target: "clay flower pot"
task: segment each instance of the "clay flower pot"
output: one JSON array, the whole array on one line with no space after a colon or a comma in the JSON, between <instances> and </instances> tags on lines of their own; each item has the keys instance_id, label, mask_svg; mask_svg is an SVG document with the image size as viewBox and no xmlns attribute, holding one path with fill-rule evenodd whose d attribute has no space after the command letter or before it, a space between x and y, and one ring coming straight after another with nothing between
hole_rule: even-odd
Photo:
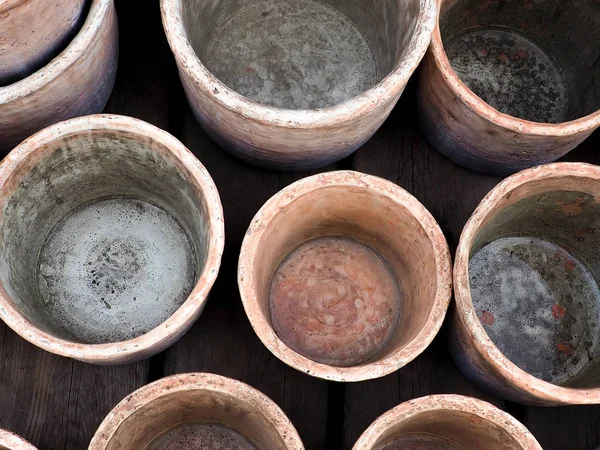
<instances>
[{"instance_id":1,"label":"clay flower pot","mask_svg":"<svg viewBox=\"0 0 600 450\"><path fill-rule=\"evenodd\" d=\"M35 73L12 84L0 88L0 157L27 137L50 124L74 117L102 111L112 90L116 73L118 54L118 35L116 15L113 0L92 0L88 15L81 29L65 49L49 63ZM36 3L45 9L49 8L46 2L26 0L25 4ZM50 23L46 14L39 14L39 20Z\"/></svg>"},{"instance_id":2,"label":"clay flower pot","mask_svg":"<svg viewBox=\"0 0 600 450\"><path fill-rule=\"evenodd\" d=\"M40 68L65 46L77 31L84 10L85 0L60 0L50 3L32 0L7 0L0 4L0 66L0 86L9 84Z\"/></svg>"},{"instance_id":3,"label":"clay flower pot","mask_svg":"<svg viewBox=\"0 0 600 450\"><path fill-rule=\"evenodd\" d=\"M411 75L423 57L430 40L436 17L435 0L416 0L380 2L370 1L261 0L257 2L224 0L210 3L198 1L162 0L161 7L164 27L190 104L203 128L224 148L248 162L276 169L299 170L319 167L341 159L356 150L376 132L395 105Z\"/></svg>"},{"instance_id":4,"label":"clay flower pot","mask_svg":"<svg viewBox=\"0 0 600 450\"><path fill-rule=\"evenodd\" d=\"M600 294L598 286L600 275L599 245L600 207L596 200L600 195L600 167L576 163L556 163L520 172L502 182L485 197L464 228L457 251L454 272L456 308L452 321L451 348L454 358L465 374L474 381L501 396L521 403L543 405L600 403L600 386L598 382L600 346Z\"/></svg>"},{"instance_id":5,"label":"clay flower pot","mask_svg":"<svg viewBox=\"0 0 600 450\"><path fill-rule=\"evenodd\" d=\"M24 439L17 435L11 432L6 430L0 429L0 450L36 450L36 447L35 447Z\"/></svg>"},{"instance_id":6,"label":"clay flower pot","mask_svg":"<svg viewBox=\"0 0 600 450\"><path fill-rule=\"evenodd\" d=\"M363 434L354 446L353 450L407 450L428 449L451 450L543 450L530 432L519 422L511 416L486 402L473 398L456 395L435 395L408 401L380 416Z\"/></svg>"},{"instance_id":7,"label":"clay flower pot","mask_svg":"<svg viewBox=\"0 0 600 450\"><path fill-rule=\"evenodd\" d=\"M358 381L380 377L395 371L414 359L429 345L442 324L451 296L451 263L446 239L431 214L411 195L393 183L377 177L350 171L340 171L319 174L294 183L270 199L252 220L241 249L238 272L238 282L244 307L255 332L270 351L285 363L307 374L334 381Z\"/></svg>"},{"instance_id":8,"label":"clay flower pot","mask_svg":"<svg viewBox=\"0 0 600 450\"><path fill-rule=\"evenodd\" d=\"M220 376L203 373L191 373L168 377L143 387L127 397L112 410L100 426L90 444L89 450L172 450L186 448L208 448L218 450L234 449L245 450L304 450L303 445L293 425L278 406L261 392L241 382Z\"/></svg>"},{"instance_id":9,"label":"clay flower pot","mask_svg":"<svg viewBox=\"0 0 600 450\"><path fill-rule=\"evenodd\" d=\"M194 322L203 310L207 295L217 275L223 249L223 214L217 190L205 168L182 144L166 132L139 120L120 116L96 115L65 121L44 129L15 148L0 166L0 316L12 329L34 345L53 353L91 363L112 364L131 362L158 353L176 341Z\"/></svg>"},{"instance_id":10,"label":"clay flower pot","mask_svg":"<svg viewBox=\"0 0 600 450\"><path fill-rule=\"evenodd\" d=\"M439 23L433 34L431 45L420 70L418 97L422 126L429 141L442 153L456 163L475 171L497 174L506 174L558 159L578 145L600 125L600 67L597 63L600 53L600 17L597 0L574 0L567 2L554 2L545 0L501 2L474 0L439 0Z\"/></svg>"}]
</instances>

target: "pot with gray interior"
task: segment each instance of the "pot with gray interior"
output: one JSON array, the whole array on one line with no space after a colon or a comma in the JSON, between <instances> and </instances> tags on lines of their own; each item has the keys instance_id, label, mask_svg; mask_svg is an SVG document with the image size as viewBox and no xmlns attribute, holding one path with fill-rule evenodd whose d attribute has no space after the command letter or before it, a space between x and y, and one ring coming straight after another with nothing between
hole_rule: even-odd
<instances>
[{"instance_id":1,"label":"pot with gray interior","mask_svg":"<svg viewBox=\"0 0 600 450\"><path fill-rule=\"evenodd\" d=\"M469 378L502 397L526 404L543 405L600 403L600 262L598 249L600 242L600 167L578 163L556 163L523 171L504 180L485 197L465 226L457 250L454 274L456 307L452 318L451 337L451 350L458 365Z\"/></svg>"},{"instance_id":2,"label":"pot with gray interior","mask_svg":"<svg viewBox=\"0 0 600 450\"><path fill-rule=\"evenodd\" d=\"M530 432L517 420L489 403L473 398L456 395L434 395L408 401L396 407L379 417L363 434L354 446L352 450L417 450L421 449L454 450L543 450Z\"/></svg>"},{"instance_id":3,"label":"pot with gray interior","mask_svg":"<svg viewBox=\"0 0 600 450\"><path fill-rule=\"evenodd\" d=\"M577 146L600 125L600 3L596 0L553 1L549 0L516 1L440 0L439 20L420 72L418 94L418 102L422 126L429 141L443 154L458 164L473 170L486 173L506 174L558 159Z\"/></svg>"},{"instance_id":4,"label":"pot with gray interior","mask_svg":"<svg viewBox=\"0 0 600 450\"><path fill-rule=\"evenodd\" d=\"M90 443L89 450L170 450L198 448L216 450L305 450L295 428L279 407L263 393L241 382L220 376L203 373L191 373L167 377L143 387L127 397L114 408L103 421Z\"/></svg>"},{"instance_id":5,"label":"pot with gray interior","mask_svg":"<svg viewBox=\"0 0 600 450\"><path fill-rule=\"evenodd\" d=\"M115 80L118 56L118 37L117 20L113 0L90 0L90 5L82 27L64 49L55 57L45 65L30 75L3 86L0 82L0 158L24 139L48 125L67 119L88 114L101 112L109 98ZM54 1L51 8L45 1L24 0L23 5L43 4L44 10L49 9L53 11ZM50 26L50 19L43 13L37 20L43 19L45 26ZM0 11L0 26L4 20ZM9 5L19 0L9 0ZM42 31L46 28L40 27L38 31Z\"/></svg>"},{"instance_id":6,"label":"pot with gray interior","mask_svg":"<svg viewBox=\"0 0 600 450\"><path fill-rule=\"evenodd\" d=\"M5 0L0 5L0 72L0 86L6 85L25 77L49 62L54 56L62 51L77 32L85 18L86 0L56 0L50 3L42 1L30 0Z\"/></svg>"},{"instance_id":7,"label":"pot with gray interior","mask_svg":"<svg viewBox=\"0 0 600 450\"><path fill-rule=\"evenodd\" d=\"M435 0L391 0L383 1L361 0L210 0L161 0L161 6L164 28L179 69L181 79L193 111L207 133L224 148L246 161L275 169L296 170L316 168L341 159L356 150L373 135L391 111L426 50L435 24L436 11Z\"/></svg>"},{"instance_id":8,"label":"pot with gray interior","mask_svg":"<svg viewBox=\"0 0 600 450\"><path fill-rule=\"evenodd\" d=\"M207 295L217 275L223 249L223 214L217 190L205 168L182 144L166 132L139 120L122 116L96 115L71 120L48 127L20 144L0 164L0 316L13 330L38 347L56 354L98 364L126 363L155 354L175 342L197 319L204 307Z\"/></svg>"},{"instance_id":9,"label":"pot with gray interior","mask_svg":"<svg viewBox=\"0 0 600 450\"><path fill-rule=\"evenodd\" d=\"M285 363L309 375L336 381L359 381L384 376L402 367L414 359L429 345L442 324L451 297L451 260L445 238L431 214L410 194L395 184L377 177L350 171L337 171L308 177L289 186L270 199L252 220L241 249L238 272L238 283L245 310L256 333L269 350Z\"/></svg>"},{"instance_id":10,"label":"pot with gray interior","mask_svg":"<svg viewBox=\"0 0 600 450\"><path fill-rule=\"evenodd\" d=\"M0 429L0 450L38 450L34 446L21 437L7 430Z\"/></svg>"}]
</instances>

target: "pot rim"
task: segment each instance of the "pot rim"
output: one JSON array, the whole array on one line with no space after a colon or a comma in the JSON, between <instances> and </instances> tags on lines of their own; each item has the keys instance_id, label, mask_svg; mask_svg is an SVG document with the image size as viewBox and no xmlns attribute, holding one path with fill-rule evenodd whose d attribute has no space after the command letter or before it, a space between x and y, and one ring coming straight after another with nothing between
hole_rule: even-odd
<instances>
[{"instance_id":1,"label":"pot rim","mask_svg":"<svg viewBox=\"0 0 600 450\"><path fill-rule=\"evenodd\" d=\"M375 444L382 434L391 427L426 411L452 411L465 412L479 417L497 425L506 431L522 445L524 450L543 450L533 435L528 431L526 427L512 416L489 403L476 398L453 394L427 396L407 401L383 414L370 425L360 437L354 446L352 450L373 450Z\"/></svg>"},{"instance_id":2,"label":"pot rim","mask_svg":"<svg viewBox=\"0 0 600 450\"><path fill-rule=\"evenodd\" d=\"M7 104L31 95L49 85L58 78L70 67L80 59L86 56L88 49L100 31L105 17L113 6L113 0L92 0L87 16L81 29L62 52L36 72L9 85L0 87L0 106Z\"/></svg>"},{"instance_id":3,"label":"pot rim","mask_svg":"<svg viewBox=\"0 0 600 450\"><path fill-rule=\"evenodd\" d=\"M555 124L530 121L506 114L499 111L487 103L473 92L460 78L452 67L443 46L439 24L443 2L451 0L438 0L438 15L429 50L436 68L441 72L443 79L457 98L477 115L487 120L495 125L523 135L540 136L567 136L581 133L587 131L591 131L600 126L600 109L580 118Z\"/></svg>"},{"instance_id":4,"label":"pot rim","mask_svg":"<svg viewBox=\"0 0 600 450\"><path fill-rule=\"evenodd\" d=\"M287 450L304 450L304 446L296 429L289 419L277 404L266 395L257 389L243 382L222 376L209 373L186 373L166 377L142 387L126 397L113 408L103 421L95 433L89 446L89 450L104 450L123 422L149 403L161 397L192 390L206 390L223 394L240 400L254 408L273 425L283 441Z\"/></svg>"},{"instance_id":5,"label":"pot rim","mask_svg":"<svg viewBox=\"0 0 600 450\"><path fill-rule=\"evenodd\" d=\"M37 450L35 446L30 443L20 436L8 430L0 429L0 446L3 446L10 450Z\"/></svg>"},{"instance_id":6,"label":"pot rim","mask_svg":"<svg viewBox=\"0 0 600 450\"><path fill-rule=\"evenodd\" d=\"M332 381L354 382L378 378L394 372L412 361L428 347L440 329L450 302L452 289L451 260L448 244L439 226L429 211L412 195L394 183L375 176L352 171L334 171L319 174L302 179L285 188L269 199L253 218L242 244L238 268L238 285L243 305L251 325L262 342L275 356L288 365L309 375ZM271 324L263 315L257 298L253 272L254 261L265 230L282 209L288 206L300 197L325 187L355 187L366 188L374 194L385 196L406 209L419 223L427 235L433 248L437 288L430 315L419 333L400 350L380 361L368 362L353 367L338 367L316 362L294 351L277 336Z\"/></svg>"},{"instance_id":7,"label":"pot rim","mask_svg":"<svg viewBox=\"0 0 600 450\"><path fill-rule=\"evenodd\" d=\"M31 0L0 0L0 14L4 13L17 6Z\"/></svg>"},{"instance_id":8,"label":"pot rim","mask_svg":"<svg viewBox=\"0 0 600 450\"><path fill-rule=\"evenodd\" d=\"M478 318L471 299L468 267L470 252L473 242L487 217L500 202L517 188L529 183L557 178L580 177L600 181L600 167L584 163L553 163L524 170L503 180L486 195L467 222L462 232L456 253L454 268L454 290L457 315L477 352L505 380L542 401L567 404L600 404L600 388L585 389L562 387L542 380L529 374L508 359L496 346L486 332Z\"/></svg>"},{"instance_id":9,"label":"pot rim","mask_svg":"<svg viewBox=\"0 0 600 450\"><path fill-rule=\"evenodd\" d=\"M110 364L115 360L119 362L127 358L143 358L146 352L153 352L163 342L168 342L190 326L195 320L195 316L205 305L208 294L216 279L219 269L224 247L224 226L223 211L216 185L206 169L200 162L183 144L170 134L146 122L134 118L116 115L99 114L71 119L49 126L21 143L0 162L0 193L4 188L6 182L25 160L34 156L39 148L51 142L70 136L93 131L102 132L115 132L150 139L161 144L191 172L195 186L205 197L209 235L208 252L202 273L198 277L196 284L184 303L165 321L150 331L138 337L124 341L101 344L87 344L75 342L56 337L42 330L32 323L7 300L7 296L0 281L0 316L9 327L26 340L42 349L55 354L97 364Z\"/></svg>"},{"instance_id":10,"label":"pot rim","mask_svg":"<svg viewBox=\"0 0 600 450\"><path fill-rule=\"evenodd\" d=\"M419 0L420 10L416 26L405 53L393 70L374 86L359 95L333 106L317 109L288 109L269 106L253 101L228 87L223 83L205 67L193 49L188 39L182 16L182 2L178 0L161 0L161 9L163 24L167 38L180 70L192 79L197 89L228 110L247 119L269 126L292 129L330 128L368 114L380 107L399 94L421 61L429 44L436 21L436 0Z\"/></svg>"}]
</instances>

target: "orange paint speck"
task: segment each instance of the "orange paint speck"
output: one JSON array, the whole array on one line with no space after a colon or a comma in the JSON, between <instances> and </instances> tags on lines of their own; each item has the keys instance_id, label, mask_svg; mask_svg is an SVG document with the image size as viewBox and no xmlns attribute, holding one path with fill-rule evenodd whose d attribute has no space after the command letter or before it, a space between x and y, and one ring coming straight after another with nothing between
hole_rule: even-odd
<instances>
[{"instance_id":1,"label":"orange paint speck","mask_svg":"<svg viewBox=\"0 0 600 450\"><path fill-rule=\"evenodd\" d=\"M575 202L568 204L564 204L564 202L557 202L561 207L562 211L566 214L573 215L578 215L584 212L582 205L584 201L583 198L579 197Z\"/></svg>"},{"instance_id":2,"label":"orange paint speck","mask_svg":"<svg viewBox=\"0 0 600 450\"><path fill-rule=\"evenodd\" d=\"M573 353L573 349L571 345L569 344L562 343L558 343L557 346L557 350L562 353L566 355L570 355Z\"/></svg>"},{"instance_id":3,"label":"orange paint speck","mask_svg":"<svg viewBox=\"0 0 600 450\"><path fill-rule=\"evenodd\" d=\"M527 56L527 51L522 49L517 52L518 59L525 59Z\"/></svg>"},{"instance_id":4,"label":"orange paint speck","mask_svg":"<svg viewBox=\"0 0 600 450\"><path fill-rule=\"evenodd\" d=\"M481 49L479 52L480 55L485 57L486 56L488 55L488 50L486 49Z\"/></svg>"},{"instance_id":5,"label":"orange paint speck","mask_svg":"<svg viewBox=\"0 0 600 450\"><path fill-rule=\"evenodd\" d=\"M577 231L576 236L578 238L582 238L588 235L591 229L584 227Z\"/></svg>"},{"instance_id":6,"label":"orange paint speck","mask_svg":"<svg viewBox=\"0 0 600 450\"><path fill-rule=\"evenodd\" d=\"M466 17L471 15L471 11L467 10L463 10L462 14L461 12L462 17Z\"/></svg>"},{"instance_id":7,"label":"orange paint speck","mask_svg":"<svg viewBox=\"0 0 600 450\"><path fill-rule=\"evenodd\" d=\"M256 68L255 68L251 66L247 66L246 68L246 72L256 72Z\"/></svg>"},{"instance_id":8,"label":"orange paint speck","mask_svg":"<svg viewBox=\"0 0 600 450\"><path fill-rule=\"evenodd\" d=\"M567 260L565 263L565 270L569 273L570 273L574 270L575 266L575 262L571 260Z\"/></svg>"},{"instance_id":9,"label":"orange paint speck","mask_svg":"<svg viewBox=\"0 0 600 450\"><path fill-rule=\"evenodd\" d=\"M557 304L552 305L552 314L555 319L560 319L564 317L567 311L567 309L561 305Z\"/></svg>"},{"instance_id":10,"label":"orange paint speck","mask_svg":"<svg viewBox=\"0 0 600 450\"><path fill-rule=\"evenodd\" d=\"M481 315L481 319L480 317L481 322L489 326L491 326L495 323L495 319L494 315L490 312L488 311L484 311Z\"/></svg>"},{"instance_id":11,"label":"orange paint speck","mask_svg":"<svg viewBox=\"0 0 600 450\"><path fill-rule=\"evenodd\" d=\"M504 54L500 54L499 56L499 60L503 63L505 63L509 61L509 57L508 56Z\"/></svg>"}]
</instances>

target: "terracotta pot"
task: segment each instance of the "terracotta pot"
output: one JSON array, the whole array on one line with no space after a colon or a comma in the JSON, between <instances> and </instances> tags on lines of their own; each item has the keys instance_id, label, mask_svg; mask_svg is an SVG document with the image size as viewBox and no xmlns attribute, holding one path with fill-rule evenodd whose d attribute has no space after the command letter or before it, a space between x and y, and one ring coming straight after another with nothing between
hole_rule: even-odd
<instances>
[{"instance_id":1,"label":"terracotta pot","mask_svg":"<svg viewBox=\"0 0 600 450\"><path fill-rule=\"evenodd\" d=\"M238 273L238 283L245 310L256 333L269 350L285 363L307 374L334 381L358 381L380 377L395 371L410 362L428 346L440 328L451 297L451 263L446 239L431 214L411 195L391 182L369 175L348 171L319 174L294 183L270 199L254 217L242 245Z\"/></svg>"},{"instance_id":2,"label":"terracotta pot","mask_svg":"<svg viewBox=\"0 0 600 450\"><path fill-rule=\"evenodd\" d=\"M36 448L28 442L19 436L11 432L6 430L0 429L0 450L36 450Z\"/></svg>"},{"instance_id":3,"label":"terracotta pot","mask_svg":"<svg viewBox=\"0 0 600 450\"><path fill-rule=\"evenodd\" d=\"M43 1L27 0L8 0L0 4L0 72L0 86L10 84L40 68L56 54L62 50L80 27L85 5L85 0L61 0L54 2L50 5Z\"/></svg>"},{"instance_id":4,"label":"terracotta pot","mask_svg":"<svg viewBox=\"0 0 600 450\"><path fill-rule=\"evenodd\" d=\"M352 449L357 450L412 450L423 449L456 450L541 450L542 448L533 436L524 426L511 416L486 402L473 398L456 395L436 395L408 401L380 416L362 435Z\"/></svg>"},{"instance_id":5,"label":"terracotta pot","mask_svg":"<svg viewBox=\"0 0 600 450\"><path fill-rule=\"evenodd\" d=\"M600 292L597 285L600 275L600 262L598 255L600 209L595 199L600 195L600 168L592 165L573 163L557 163L523 171L503 181L486 196L465 226L457 250L454 273L456 308L452 321L451 348L455 360L468 377L502 397L523 403L540 405L600 403L600 387L598 383L600 344Z\"/></svg>"},{"instance_id":6,"label":"terracotta pot","mask_svg":"<svg viewBox=\"0 0 600 450\"><path fill-rule=\"evenodd\" d=\"M374 134L391 111L428 46L436 15L435 0L419 0L380 2L356 0L344 1L276 0L224 0L215 2L162 0L161 7L164 27L189 101L197 118L207 132L224 148L246 161L271 168L297 170L320 167L341 159L356 150Z\"/></svg>"},{"instance_id":7,"label":"terracotta pot","mask_svg":"<svg viewBox=\"0 0 600 450\"><path fill-rule=\"evenodd\" d=\"M90 444L89 450L135 450L139 449L162 450L189 448L268 450L304 450L303 445L293 425L278 406L261 392L241 382L220 376L203 373L191 373L168 377L143 387L127 397L112 410L100 426Z\"/></svg>"},{"instance_id":8,"label":"terracotta pot","mask_svg":"<svg viewBox=\"0 0 600 450\"><path fill-rule=\"evenodd\" d=\"M23 142L6 157L0 166L0 301L0 317L23 338L47 351L91 363L112 364L131 362L158 353L176 341L196 320L204 308L207 295L217 275L223 249L223 213L217 190L205 168L181 143L167 133L145 122L122 116L96 115L65 121L47 128Z\"/></svg>"},{"instance_id":9,"label":"terracotta pot","mask_svg":"<svg viewBox=\"0 0 600 450\"><path fill-rule=\"evenodd\" d=\"M112 90L116 73L118 54L118 32L113 0L92 0L90 9L82 28L66 48L48 64L33 74L10 85L0 88L0 154L7 152L26 137L51 124L74 117L102 111ZM47 17L43 16L44 21L48 21Z\"/></svg>"},{"instance_id":10,"label":"terracotta pot","mask_svg":"<svg viewBox=\"0 0 600 450\"><path fill-rule=\"evenodd\" d=\"M589 44L600 40L600 17L597 0L575 0L564 3L546 0L534 1L494 2L475 0L440 0L439 20L420 72L418 95L422 126L429 141L443 154L458 164L479 172L498 174L507 174L536 165L556 160L577 146L600 125L600 46Z\"/></svg>"}]
</instances>

